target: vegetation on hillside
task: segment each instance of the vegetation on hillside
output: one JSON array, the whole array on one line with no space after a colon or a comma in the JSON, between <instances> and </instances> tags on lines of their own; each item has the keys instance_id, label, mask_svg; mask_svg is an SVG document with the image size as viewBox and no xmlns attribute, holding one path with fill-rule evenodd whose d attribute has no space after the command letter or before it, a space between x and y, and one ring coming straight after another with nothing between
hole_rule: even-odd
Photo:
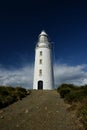
<instances>
[{"instance_id":1,"label":"vegetation on hillside","mask_svg":"<svg viewBox=\"0 0 87 130\"><path fill-rule=\"evenodd\" d=\"M87 85L81 86L75 86L72 84L63 84L57 88L57 90L60 94L61 98L64 98L65 101L72 105L71 109L72 108L76 110L76 113L79 118L84 125L87 130ZM73 103L74 105L76 107L73 107Z\"/></svg>"},{"instance_id":2,"label":"vegetation on hillside","mask_svg":"<svg viewBox=\"0 0 87 130\"><path fill-rule=\"evenodd\" d=\"M20 87L16 87L16 88L8 86L0 86L0 108L2 108L7 106L18 100L20 100L31 93L31 92L29 89L28 91L24 88Z\"/></svg>"}]
</instances>

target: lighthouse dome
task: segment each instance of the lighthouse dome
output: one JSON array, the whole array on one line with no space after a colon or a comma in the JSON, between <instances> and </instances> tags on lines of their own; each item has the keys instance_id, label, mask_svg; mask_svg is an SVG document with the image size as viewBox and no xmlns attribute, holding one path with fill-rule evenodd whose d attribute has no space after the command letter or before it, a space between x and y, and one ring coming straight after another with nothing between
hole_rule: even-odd
<instances>
[{"instance_id":1,"label":"lighthouse dome","mask_svg":"<svg viewBox=\"0 0 87 130\"><path fill-rule=\"evenodd\" d=\"M42 31L38 38L37 48L38 47L43 47L50 48L50 44L49 41L48 36L45 31Z\"/></svg>"}]
</instances>

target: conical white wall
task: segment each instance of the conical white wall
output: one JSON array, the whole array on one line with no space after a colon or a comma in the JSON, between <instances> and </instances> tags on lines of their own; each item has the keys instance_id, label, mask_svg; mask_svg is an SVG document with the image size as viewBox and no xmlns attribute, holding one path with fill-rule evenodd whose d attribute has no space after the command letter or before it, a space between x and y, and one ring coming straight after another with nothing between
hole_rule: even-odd
<instances>
[{"instance_id":1,"label":"conical white wall","mask_svg":"<svg viewBox=\"0 0 87 130\"><path fill-rule=\"evenodd\" d=\"M53 70L52 59L51 50L51 46L48 40L48 36L47 35L43 30L39 36L38 42L35 49L35 59L34 74L34 78L33 89L44 89L46 90L51 89L49 90L53 89L54 85L54 79Z\"/></svg>"}]
</instances>

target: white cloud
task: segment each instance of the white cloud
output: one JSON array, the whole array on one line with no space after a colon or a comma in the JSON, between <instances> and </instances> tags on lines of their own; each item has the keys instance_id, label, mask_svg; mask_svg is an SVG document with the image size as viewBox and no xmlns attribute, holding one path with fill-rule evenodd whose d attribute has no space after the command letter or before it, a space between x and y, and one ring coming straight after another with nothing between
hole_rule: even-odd
<instances>
[{"instance_id":1,"label":"white cloud","mask_svg":"<svg viewBox=\"0 0 87 130\"><path fill-rule=\"evenodd\" d=\"M82 85L87 84L87 72L85 72L85 70L87 67L86 65L81 65L73 66L69 66L65 64L56 64L54 65L54 69L55 81L56 85L59 85L63 83L70 83L78 85Z\"/></svg>"},{"instance_id":2,"label":"white cloud","mask_svg":"<svg viewBox=\"0 0 87 130\"><path fill-rule=\"evenodd\" d=\"M33 65L28 65L26 66L25 66L20 69L13 69L9 70L1 67L0 70L0 85L7 85L18 86L22 86L28 88L32 88L33 76Z\"/></svg>"},{"instance_id":3,"label":"white cloud","mask_svg":"<svg viewBox=\"0 0 87 130\"><path fill-rule=\"evenodd\" d=\"M58 64L58 63L54 65L54 71L55 83L57 86L63 83L72 83L78 85L82 85L87 84L87 72L85 70L87 67L87 65L80 65L74 66L70 66L66 64ZM33 65L28 64L19 69L9 69L11 70L4 68L0 65L0 85L7 85L18 86L22 86L29 89L30 88L32 88L33 84Z\"/></svg>"}]
</instances>

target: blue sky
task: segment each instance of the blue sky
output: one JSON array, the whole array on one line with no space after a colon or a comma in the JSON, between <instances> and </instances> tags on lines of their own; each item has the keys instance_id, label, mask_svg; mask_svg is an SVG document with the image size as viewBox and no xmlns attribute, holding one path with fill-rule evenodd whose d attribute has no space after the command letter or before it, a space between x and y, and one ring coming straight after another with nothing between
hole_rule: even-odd
<instances>
[{"instance_id":1,"label":"blue sky","mask_svg":"<svg viewBox=\"0 0 87 130\"><path fill-rule=\"evenodd\" d=\"M53 47L53 51L55 78L55 84L58 85L62 83L73 83L78 85L85 84L87 83L87 28L87 3L84 1L67 1L63 0L59 1L55 0L46 0L42 1L38 0L37 1L31 0L27 1L8 1L0 2L0 84L3 85L19 85L23 86L27 88L32 88L33 77L34 55L34 49L38 39L38 36L43 29L44 29L49 36L49 38L52 43Z\"/></svg>"}]
</instances>

